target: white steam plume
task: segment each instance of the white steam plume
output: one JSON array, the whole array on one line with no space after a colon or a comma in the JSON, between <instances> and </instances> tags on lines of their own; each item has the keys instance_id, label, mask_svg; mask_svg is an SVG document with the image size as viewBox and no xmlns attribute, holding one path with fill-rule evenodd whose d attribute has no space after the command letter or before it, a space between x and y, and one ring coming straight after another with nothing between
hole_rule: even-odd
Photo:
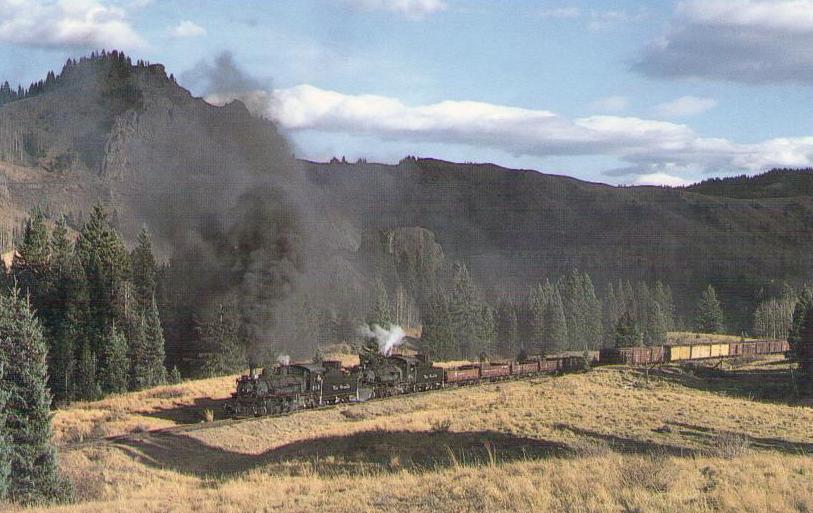
<instances>
[{"instance_id":1,"label":"white steam plume","mask_svg":"<svg viewBox=\"0 0 813 513\"><path fill-rule=\"evenodd\" d=\"M367 325L361 326L358 330L359 334L364 337L373 338L377 341L380 353L384 355L390 355L394 348L402 344L406 335L403 329L397 325L390 324L388 330L376 324L372 324L372 329Z\"/></svg>"},{"instance_id":2,"label":"white steam plume","mask_svg":"<svg viewBox=\"0 0 813 513\"><path fill-rule=\"evenodd\" d=\"M290 363L290 356L286 354L281 354L277 357L277 361L280 365L284 366L288 366Z\"/></svg>"}]
</instances>

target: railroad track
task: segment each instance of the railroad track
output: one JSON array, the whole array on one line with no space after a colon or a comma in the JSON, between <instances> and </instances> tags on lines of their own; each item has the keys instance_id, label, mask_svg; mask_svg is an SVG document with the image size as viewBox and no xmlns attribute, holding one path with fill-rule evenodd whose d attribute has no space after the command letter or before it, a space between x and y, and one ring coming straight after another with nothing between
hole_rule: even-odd
<instances>
[{"instance_id":1,"label":"railroad track","mask_svg":"<svg viewBox=\"0 0 813 513\"><path fill-rule=\"evenodd\" d=\"M63 451L71 451L94 446L114 445L118 442L133 440L141 440L158 435L188 433L234 425L239 425L271 419L280 418L302 413L318 411L324 411L391 400L418 395L427 396L431 394L447 392L467 387L480 386L510 381L529 381L545 377L552 378L557 374L538 373L540 374L511 377L502 380L486 381L451 386L419 392L412 392L391 396L374 398L361 402L342 403L325 405L311 408L296 410L288 412L251 417L237 417L221 419L208 422L200 422L192 424L184 424L137 432L133 432L60 445L59 449Z\"/></svg>"}]
</instances>

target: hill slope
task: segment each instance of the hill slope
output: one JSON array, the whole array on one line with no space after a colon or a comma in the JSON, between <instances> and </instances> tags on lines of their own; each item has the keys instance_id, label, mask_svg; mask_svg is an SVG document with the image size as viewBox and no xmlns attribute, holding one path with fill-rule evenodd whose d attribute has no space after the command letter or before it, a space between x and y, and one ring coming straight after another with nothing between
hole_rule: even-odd
<instances>
[{"instance_id":1,"label":"hill slope","mask_svg":"<svg viewBox=\"0 0 813 513\"><path fill-rule=\"evenodd\" d=\"M813 440L809 431L813 411L793 405L748 400L780 367L769 361L710 381L670 368L648 378L643 371L611 367L586 373L441 391L280 417L198 424L191 430L133 434L123 438L62 448L62 465L76 483L82 502L74 506L25 510L73 512L242 511L248 510L397 512L496 511L754 511L797 512L813 508ZM220 380L184 384L72 407L59 413L63 421L74 418L81 423L88 410L110 408L121 417L138 411L165 420L198 401L210 400L205 388L222 397L226 392ZM149 397L169 397L175 390L177 405L152 409Z\"/></svg>"},{"instance_id":2,"label":"hill slope","mask_svg":"<svg viewBox=\"0 0 813 513\"><path fill-rule=\"evenodd\" d=\"M430 230L450 260L466 261L491 297L504 292L525 297L528 285L577 267L591 274L599 290L610 280L662 280L672 285L681 316L691 320L695 299L708 282L714 284L723 299L731 329L749 329L755 298L778 290L784 280L797 285L813 278L813 209L809 172L775 171L760 177L705 182L688 188L614 187L531 171L505 169L491 164L457 164L430 159L406 159L399 165L294 162L287 144L272 122L252 117L241 103L216 108L188 94L159 64L135 64L120 54L71 63L36 94L0 106L0 210L3 214L0 241L6 246L24 213L38 203L50 211L67 213L76 227L95 200L104 202L116 209L118 221L128 238L145 222L157 237L156 246L167 256L177 241L203 238L214 247L206 250L218 259L229 249L216 243L240 211L238 198L262 182L284 192L267 201L289 203L291 215L317 245L302 249L308 268L330 276L341 274L351 290L369 288L372 253L363 240L375 240L378 229L421 226Z\"/></svg>"},{"instance_id":3,"label":"hill slope","mask_svg":"<svg viewBox=\"0 0 813 513\"><path fill-rule=\"evenodd\" d=\"M307 174L354 222L366 228L421 225L433 231L448 254L469 262L480 279L497 291L526 290L527 284L566 272L574 266L590 273L599 287L619 278L653 282L659 279L673 285L682 314L690 316L698 293L708 282L715 285L726 302L732 327L749 328L753 301L760 289L778 287L784 279L795 284L813 278L813 196L807 195L744 199L702 194L691 188L615 187L530 171L512 170L488 164L455 164L431 159L405 160L399 166L308 163ZM751 179L750 190L763 188L759 179Z\"/></svg>"}]
</instances>

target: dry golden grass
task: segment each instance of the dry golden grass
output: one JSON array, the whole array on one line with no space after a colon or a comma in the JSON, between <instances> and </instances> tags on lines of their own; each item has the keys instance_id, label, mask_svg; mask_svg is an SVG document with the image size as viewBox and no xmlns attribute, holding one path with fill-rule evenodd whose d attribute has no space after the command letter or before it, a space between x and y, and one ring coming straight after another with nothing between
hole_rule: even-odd
<instances>
[{"instance_id":1,"label":"dry golden grass","mask_svg":"<svg viewBox=\"0 0 813 513\"><path fill-rule=\"evenodd\" d=\"M643 371L611 366L586 373L453 389L278 417L194 425L192 430L132 434L124 438L62 448L61 464L76 485L81 502L70 506L21 510L70 513L147 512L343 511L366 512L552 511L563 512L643 511L649 512L710 511L796 512L813 511L813 409L798 403L751 401L744 390L725 393L704 391L705 380L675 368L647 376ZM89 408L135 415L168 407L168 402L195 403L195 393L227 395L231 378L182 384L183 394L173 399L157 399L149 391L71 408L58 414L79 424ZM732 373L767 373L780 366L767 361Z\"/></svg>"},{"instance_id":2,"label":"dry golden grass","mask_svg":"<svg viewBox=\"0 0 813 513\"><path fill-rule=\"evenodd\" d=\"M54 430L57 443L67 444L173 426L202 420L201 415L204 409L213 408L230 395L234 389L236 376L229 376L185 382L181 384L163 386L139 392L111 396L99 401L74 403L70 407L57 411L54 417Z\"/></svg>"}]
</instances>

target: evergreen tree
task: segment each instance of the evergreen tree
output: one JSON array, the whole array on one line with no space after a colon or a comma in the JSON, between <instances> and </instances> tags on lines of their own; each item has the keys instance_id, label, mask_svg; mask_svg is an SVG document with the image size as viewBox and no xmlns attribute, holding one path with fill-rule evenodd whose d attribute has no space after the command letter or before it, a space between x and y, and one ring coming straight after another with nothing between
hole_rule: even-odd
<instances>
[{"instance_id":1,"label":"evergreen tree","mask_svg":"<svg viewBox=\"0 0 813 513\"><path fill-rule=\"evenodd\" d=\"M41 209L34 208L26 222L22 238L16 249L12 262L11 269L15 281L21 292L29 298L36 310L40 310L43 302L49 296L48 283L48 276L50 255L49 232L45 222L45 215Z\"/></svg>"},{"instance_id":2,"label":"evergreen tree","mask_svg":"<svg viewBox=\"0 0 813 513\"><path fill-rule=\"evenodd\" d=\"M386 328L394 321L391 313L389 296L385 284L381 278L377 277L375 281L375 294L373 300L373 304L367 319L368 325L376 324L382 327Z\"/></svg>"},{"instance_id":3,"label":"evergreen tree","mask_svg":"<svg viewBox=\"0 0 813 513\"><path fill-rule=\"evenodd\" d=\"M481 352L496 353L497 333L495 313L490 306L482 303L478 326L478 338L480 342Z\"/></svg>"},{"instance_id":4,"label":"evergreen tree","mask_svg":"<svg viewBox=\"0 0 813 513\"><path fill-rule=\"evenodd\" d=\"M724 333L724 322L722 309L714 288L710 284L703 293L697 306L696 329L702 333Z\"/></svg>"},{"instance_id":5,"label":"evergreen tree","mask_svg":"<svg viewBox=\"0 0 813 513\"><path fill-rule=\"evenodd\" d=\"M127 341L123 333L113 323L109 330L103 348L101 360L100 385L104 393L122 393L127 391L129 366Z\"/></svg>"},{"instance_id":6,"label":"evergreen tree","mask_svg":"<svg viewBox=\"0 0 813 513\"><path fill-rule=\"evenodd\" d=\"M86 286L82 269L67 235L67 225L63 216L56 224L51 237L51 261L49 277L49 285L50 296L38 313L38 317L42 320L50 342L49 353L49 384L56 401L68 401L73 397L73 378L75 374L75 360L78 342L83 336L84 320L86 316L87 296Z\"/></svg>"},{"instance_id":7,"label":"evergreen tree","mask_svg":"<svg viewBox=\"0 0 813 513\"><path fill-rule=\"evenodd\" d=\"M630 312L624 312L616 323L614 342L616 347L628 347L639 346L643 344L643 338L638 325L633 316Z\"/></svg>"},{"instance_id":8,"label":"evergreen tree","mask_svg":"<svg viewBox=\"0 0 813 513\"><path fill-rule=\"evenodd\" d=\"M142 228L137 237L137 244L130 256L132 272L132 279L134 291L134 295L137 305L145 312L150 306L156 293L157 275L157 267L153 253L152 248L151 240L146 228Z\"/></svg>"},{"instance_id":9,"label":"evergreen tree","mask_svg":"<svg viewBox=\"0 0 813 513\"><path fill-rule=\"evenodd\" d=\"M96 205L88 220L83 226L76 247L77 253L85 274L88 286L89 303L88 322L88 335L94 342L94 351L100 352L102 343L110 326L114 323L121 325L125 325L125 292L127 288L125 283L130 271L130 260L121 237L111 226L106 212L102 206Z\"/></svg>"},{"instance_id":10,"label":"evergreen tree","mask_svg":"<svg viewBox=\"0 0 813 513\"><path fill-rule=\"evenodd\" d=\"M497 353L503 356L511 356L515 355L518 349L519 337L519 329L516 305L509 298L501 298L498 302L496 314L496 323Z\"/></svg>"},{"instance_id":11,"label":"evergreen tree","mask_svg":"<svg viewBox=\"0 0 813 513\"><path fill-rule=\"evenodd\" d=\"M487 343L482 338L482 303L476 286L465 264L459 263L454 265L451 292L449 299L449 312L451 317L453 332L456 339L456 346L460 355L470 358L487 349Z\"/></svg>"},{"instance_id":12,"label":"evergreen tree","mask_svg":"<svg viewBox=\"0 0 813 513\"><path fill-rule=\"evenodd\" d=\"M551 288L549 280L544 285L540 284L532 288L529 295L528 302L529 322L531 345L541 351L544 351L546 340L545 312L548 301L545 292Z\"/></svg>"},{"instance_id":13,"label":"evergreen tree","mask_svg":"<svg viewBox=\"0 0 813 513\"><path fill-rule=\"evenodd\" d=\"M216 376L238 372L246 368L248 364L243 336L241 332L241 324L234 303L230 302L229 304L221 304L218 310L211 319L199 326L199 335L209 351L208 355L204 363L203 372L208 376Z\"/></svg>"},{"instance_id":14,"label":"evergreen tree","mask_svg":"<svg viewBox=\"0 0 813 513\"><path fill-rule=\"evenodd\" d=\"M805 320L808 312L813 308L813 292L810 287L804 287L794 306L791 325L788 335L788 340L791 354L795 357L798 357L798 351L802 336L802 330L805 324Z\"/></svg>"},{"instance_id":15,"label":"evergreen tree","mask_svg":"<svg viewBox=\"0 0 813 513\"><path fill-rule=\"evenodd\" d=\"M138 390L159 385L166 382L166 370L164 366L165 355L164 338L156 301L152 300L147 310L138 314L131 324L129 342L130 390Z\"/></svg>"},{"instance_id":16,"label":"evergreen tree","mask_svg":"<svg viewBox=\"0 0 813 513\"><path fill-rule=\"evenodd\" d=\"M10 437L6 434L7 406L10 393L4 387L0 387L0 505L6 499L10 486L11 462L12 449ZM0 360L0 383L3 383L4 375L4 362Z\"/></svg>"},{"instance_id":17,"label":"evergreen tree","mask_svg":"<svg viewBox=\"0 0 813 513\"><path fill-rule=\"evenodd\" d=\"M147 386L156 386L166 383L165 350L165 341L157 304L154 298L145 314L145 329L146 353L149 371L147 375Z\"/></svg>"},{"instance_id":18,"label":"evergreen tree","mask_svg":"<svg viewBox=\"0 0 813 513\"><path fill-rule=\"evenodd\" d=\"M65 500L69 498L70 490L66 482L59 476L56 451L52 441L51 414L50 410L51 398L47 388L47 378L46 347L41 326L35 318L27 300L21 297L15 288L9 296L0 296L0 363L4 370L0 390L7 398L5 432L11 441L11 484L8 497L13 501L27 504L41 502Z\"/></svg>"},{"instance_id":19,"label":"evergreen tree","mask_svg":"<svg viewBox=\"0 0 813 513\"><path fill-rule=\"evenodd\" d=\"M89 341L85 340L82 346L76 366L74 380L74 398L81 400L90 401L98 399L102 393L101 388L97 379L97 359L96 355L92 349Z\"/></svg>"},{"instance_id":20,"label":"evergreen tree","mask_svg":"<svg viewBox=\"0 0 813 513\"><path fill-rule=\"evenodd\" d=\"M422 312L422 330L421 343L423 351L439 360L447 360L456 357L458 352L455 337L452 326L449 300L441 289L437 289L430 294L428 303Z\"/></svg>"},{"instance_id":21,"label":"evergreen tree","mask_svg":"<svg viewBox=\"0 0 813 513\"><path fill-rule=\"evenodd\" d=\"M656 301L652 300L650 306L647 322L643 336L643 342L645 345L654 346L664 345L667 340L667 321L660 304Z\"/></svg>"},{"instance_id":22,"label":"evergreen tree","mask_svg":"<svg viewBox=\"0 0 813 513\"><path fill-rule=\"evenodd\" d=\"M565 350L568 343L568 338L567 325L563 303L558 287L552 286L547 281L544 287L544 295L547 300L544 309L543 323L545 327L543 335L543 353L551 354Z\"/></svg>"}]
</instances>

